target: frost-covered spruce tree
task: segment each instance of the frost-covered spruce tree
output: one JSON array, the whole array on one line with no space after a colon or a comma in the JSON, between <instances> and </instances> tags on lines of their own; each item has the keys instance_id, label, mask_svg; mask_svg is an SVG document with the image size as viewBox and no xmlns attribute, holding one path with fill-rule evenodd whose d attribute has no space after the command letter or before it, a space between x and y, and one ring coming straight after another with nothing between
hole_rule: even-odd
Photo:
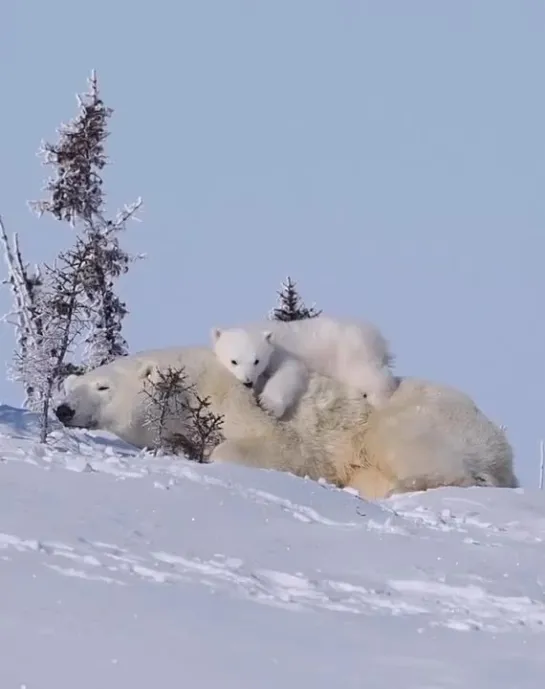
<instances>
[{"instance_id":1,"label":"frost-covered spruce tree","mask_svg":"<svg viewBox=\"0 0 545 689\"><path fill-rule=\"evenodd\" d=\"M80 373L127 353L127 345L121 333L122 320L127 312L125 304L115 295L114 288L116 279L127 270L133 258L120 248L119 235L141 204L140 200L126 208L113 219L108 219L105 214L103 184L100 172L107 163L103 144L108 135L107 122L113 111L105 107L99 95L96 76L93 72L88 93L79 98L79 114L70 124L61 126L58 144L43 143L42 148L46 164L53 166L56 175L46 183L49 198L30 204L41 215L47 212L59 220L68 222L76 231L73 247L60 253L52 266L44 265L31 270L23 260L17 234L9 241L3 223L0 228L0 239L3 244L8 276L3 283L10 284L15 306L4 319L15 326L17 346L10 372L11 378L22 383L26 394L24 406L39 411L42 419L41 440L45 441L48 431L48 419L51 397L61 386L65 377L72 373ZM67 359L85 345L83 360L79 365Z\"/></svg>"},{"instance_id":2,"label":"frost-covered spruce tree","mask_svg":"<svg viewBox=\"0 0 545 689\"><path fill-rule=\"evenodd\" d=\"M13 245L9 242L3 223L0 221L0 237L3 242L9 277L3 282L10 284L14 300L14 308L4 319L15 326L17 347L9 373L11 379L23 383L26 395L24 406L40 413L40 441L45 442L49 428L49 409L51 400L60 383L68 374L80 372L77 366L66 361L66 357L83 326L85 315L82 308L80 298L82 290L80 272L86 260L85 248L80 242L75 248L60 254L54 266L44 265L41 271L37 266L32 273L22 259L17 234L13 238Z\"/></svg>"},{"instance_id":3,"label":"frost-covered spruce tree","mask_svg":"<svg viewBox=\"0 0 545 689\"><path fill-rule=\"evenodd\" d=\"M12 242L9 241L2 218L0 218L0 237L4 251L4 256L7 267L7 278L3 280L3 284L9 284L14 303L11 311L2 319L15 327L16 343L15 361L11 373L11 378L22 383L24 387L26 395L23 406L34 407L38 392L31 376L26 376L25 365L29 351L33 351L36 341L41 337L42 331L41 306L40 302L41 296L40 289L43 285L41 271L37 265L32 271L23 260L19 245L18 234L14 233Z\"/></svg>"},{"instance_id":4,"label":"frost-covered spruce tree","mask_svg":"<svg viewBox=\"0 0 545 689\"><path fill-rule=\"evenodd\" d=\"M83 362L89 369L104 364L128 353L128 346L122 334L122 322L127 312L126 304L114 293L116 279L126 272L133 258L120 247L119 236L141 205L140 200L128 206L113 219L107 218L101 172L108 163L103 144L109 135L108 122L114 110L106 106L100 96L96 74L93 72L89 81L89 91L82 96L78 96L79 112L71 122L60 127L58 143L43 142L41 150L45 164L52 167L55 174L46 184L48 199L30 203L40 216L47 212L58 220L67 222L78 231L85 250L86 260L81 271L82 301L88 316Z\"/></svg>"},{"instance_id":5,"label":"frost-covered spruce tree","mask_svg":"<svg viewBox=\"0 0 545 689\"><path fill-rule=\"evenodd\" d=\"M304 304L296 288L296 283L288 276L282 284L282 289L278 293L278 305L269 312L269 320L291 321L315 318L323 312L317 310L313 307L308 308Z\"/></svg>"}]
</instances>

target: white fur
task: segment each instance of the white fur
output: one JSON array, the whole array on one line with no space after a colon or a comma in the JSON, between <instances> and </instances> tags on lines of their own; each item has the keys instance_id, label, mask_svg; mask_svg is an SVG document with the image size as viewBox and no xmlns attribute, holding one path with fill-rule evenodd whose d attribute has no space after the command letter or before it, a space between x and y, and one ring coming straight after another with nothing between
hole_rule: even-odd
<instances>
[{"instance_id":1,"label":"white fur","mask_svg":"<svg viewBox=\"0 0 545 689\"><path fill-rule=\"evenodd\" d=\"M249 325L243 328L212 329L212 346L218 358L240 381L256 390L261 405L280 419L297 402L307 385L309 369L330 377L358 391L375 407L380 407L389 399L397 384L392 368L393 358L387 342L378 329L370 323L343 321L321 315L315 318L289 322L271 321Z\"/></svg>"},{"instance_id":2,"label":"white fur","mask_svg":"<svg viewBox=\"0 0 545 689\"><path fill-rule=\"evenodd\" d=\"M212 412L224 415L224 440L212 453L211 460L236 462L256 467L287 471L314 479L323 478L336 485L355 487L363 497L380 498L396 491L432 488L444 485L488 485L513 487L518 485L513 471L512 452L504 433L484 416L468 396L450 388L412 379L403 379L383 408L375 409L356 391L316 372L310 372L307 387L288 421L278 421L258 407L250 390L239 384L208 348L182 347L144 352L119 359L71 381L63 403L74 415L63 422L69 426L104 429L139 447L153 447L153 437L149 428L144 425L146 400L142 384L161 368L184 366L188 382L194 384L199 394L210 399ZM190 419L181 414L172 419L172 431L185 433Z\"/></svg>"},{"instance_id":3,"label":"white fur","mask_svg":"<svg viewBox=\"0 0 545 689\"><path fill-rule=\"evenodd\" d=\"M307 367L300 359L288 352L276 343L274 334L269 330L250 330L242 328L234 328L227 330L216 328L212 332L213 349L219 361L241 382L247 387L253 389L262 407L280 419L295 405L308 385L309 371Z\"/></svg>"}]
</instances>

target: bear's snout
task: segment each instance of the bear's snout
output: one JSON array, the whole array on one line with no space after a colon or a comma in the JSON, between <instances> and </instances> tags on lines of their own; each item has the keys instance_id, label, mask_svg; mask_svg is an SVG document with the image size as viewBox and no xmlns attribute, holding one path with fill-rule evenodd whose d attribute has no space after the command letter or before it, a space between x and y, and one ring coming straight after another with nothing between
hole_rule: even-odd
<instances>
[{"instance_id":1,"label":"bear's snout","mask_svg":"<svg viewBox=\"0 0 545 689\"><path fill-rule=\"evenodd\" d=\"M55 413L58 419L63 423L70 421L74 417L75 411L65 403L61 403L55 410Z\"/></svg>"},{"instance_id":2,"label":"bear's snout","mask_svg":"<svg viewBox=\"0 0 545 689\"><path fill-rule=\"evenodd\" d=\"M243 383L244 386L251 389L253 386L253 382L251 381L247 381Z\"/></svg>"}]
</instances>

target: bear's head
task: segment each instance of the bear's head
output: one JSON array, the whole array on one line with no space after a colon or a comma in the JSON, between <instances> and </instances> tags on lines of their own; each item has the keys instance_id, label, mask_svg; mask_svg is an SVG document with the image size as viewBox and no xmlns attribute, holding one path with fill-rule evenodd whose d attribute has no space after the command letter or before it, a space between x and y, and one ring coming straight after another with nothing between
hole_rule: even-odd
<instances>
[{"instance_id":1,"label":"bear's head","mask_svg":"<svg viewBox=\"0 0 545 689\"><path fill-rule=\"evenodd\" d=\"M213 349L219 361L241 382L248 388L252 388L261 375L266 371L274 351L272 331L264 331L252 333L240 328L224 329L214 328L211 333Z\"/></svg>"},{"instance_id":2,"label":"bear's head","mask_svg":"<svg viewBox=\"0 0 545 689\"><path fill-rule=\"evenodd\" d=\"M122 359L111 363L101 366L82 375L71 375L64 381L64 395L55 409L56 416L65 426L92 429L98 429L110 431L123 438L125 430L135 426L141 413L144 384L154 373L154 365L142 361L130 364Z\"/></svg>"}]
</instances>

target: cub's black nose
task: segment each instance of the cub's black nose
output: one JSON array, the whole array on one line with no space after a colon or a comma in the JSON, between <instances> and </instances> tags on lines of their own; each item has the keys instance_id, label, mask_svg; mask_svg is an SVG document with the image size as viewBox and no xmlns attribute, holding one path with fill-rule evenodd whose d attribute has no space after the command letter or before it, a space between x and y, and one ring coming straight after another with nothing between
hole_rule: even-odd
<instances>
[{"instance_id":1,"label":"cub's black nose","mask_svg":"<svg viewBox=\"0 0 545 689\"><path fill-rule=\"evenodd\" d=\"M56 408L55 413L58 419L63 423L69 421L74 415L74 410L70 408L67 404L62 403Z\"/></svg>"},{"instance_id":2,"label":"cub's black nose","mask_svg":"<svg viewBox=\"0 0 545 689\"><path fill-rule=\"evenodd\" d=\"M249 381L248 382L244 382L243 385L248 388L252 388L253 386L253 382Z\"/></svg>"}]
</instances>

